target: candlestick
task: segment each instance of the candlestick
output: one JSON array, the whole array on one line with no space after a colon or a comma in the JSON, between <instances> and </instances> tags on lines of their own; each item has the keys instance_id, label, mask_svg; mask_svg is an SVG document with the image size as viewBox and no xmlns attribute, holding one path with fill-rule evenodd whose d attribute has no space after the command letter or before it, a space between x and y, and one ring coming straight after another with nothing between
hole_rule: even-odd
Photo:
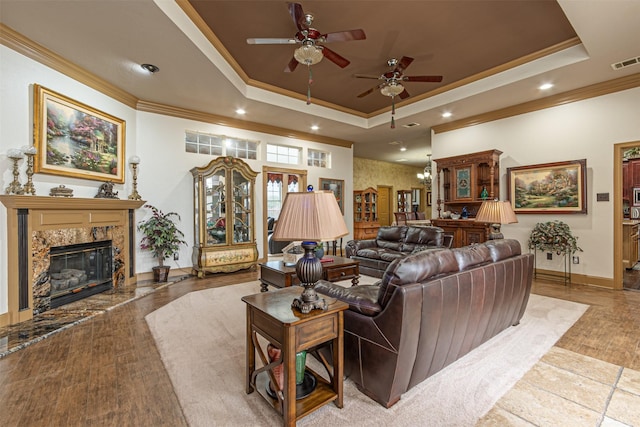
<instances>
[{"instance_id":1,"label":"candlestick","mask_svg":"<svg viewBox=\"0 0 640 427\"><path fill-rule=\"evenodd\" d=\"M36 152L35 146L23 146L21 150L27 158L27 168L26 172L27 176L27 181L24 185L24 193L27 194L35 195L36 193L32 178L34 173L34 159Z\"/></svg>"},{"instance_id":2,"label":"candlestick","mask_svg":"<svg viewBox=\"0 0 640 427\"><path fill-rule=\"evenodd\" d=\"M137 190L137 169L138 165L140 162L140 158L137 156L132 156L129 161L132 166L133 170L133 188L132 192L128 197L128 199L133 200L141 200L142 198L139 194Z\"/></svg>"},{"instance_id":3,"label":"candlestick","mask_svg":"<svg viewBox=\"0 0 640 427\"><path fill-rule=\"evenodd\" d=\"M18 149L9 149L7 152L7 157L13 160L13 180L8 186L5 190L6 194L15 194L20 195L24 193L24 189L19 181L19 175L18 164L19 160L23 158L23 153Z\"/></svg>"}]
</instances>

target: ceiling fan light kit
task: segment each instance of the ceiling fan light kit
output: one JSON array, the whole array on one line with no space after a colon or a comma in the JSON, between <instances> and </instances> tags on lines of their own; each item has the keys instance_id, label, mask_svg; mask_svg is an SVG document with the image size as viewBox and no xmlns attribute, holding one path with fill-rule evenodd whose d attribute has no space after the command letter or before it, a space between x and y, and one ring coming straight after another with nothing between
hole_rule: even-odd
<instances>
[{"instance_id":1,"label":"ceiling fan light kit","mask_svg":"<svg viewBox=\"0 0 640 427\"><path fill-rule=\"evenodd\" d=\"M322 49L317 47L312 44L306 44L294 50L294 56L297 61L302 64L309 66L314 65L318 63L322 60L323 56Z\"/></svg>"}]
</instances>

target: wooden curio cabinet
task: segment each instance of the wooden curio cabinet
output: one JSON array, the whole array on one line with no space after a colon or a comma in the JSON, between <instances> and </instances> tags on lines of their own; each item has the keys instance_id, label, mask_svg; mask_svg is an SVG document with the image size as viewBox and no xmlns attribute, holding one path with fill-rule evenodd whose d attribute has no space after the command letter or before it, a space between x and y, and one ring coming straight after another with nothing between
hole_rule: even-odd
<instances>
[{"instance_id":1,"label":"wooden curio cabinet","mask_svg":"<svg viewBox=\"0 0 640 427\"><path fill-rule=\"evenodd\" d=\"M432 220L433 225L443 228L445 233L453 236L453 247L461 247L476 243L482 243L488 239L490 232L490 223L478 222L473 219L484 200L491 200L499 197L499 159L502 152L498 150L488 150L486 151L433 160L437 162L437 171L438 193L437 205L438 217ZM465 207L468 214L468 219L444 219L442 213L448 211L460 214Z\"/></svg>"},{"instance_id":2,"label":"wooden curio cabinet","mask_svg":"<svg viewBox=\"0 0 640 427\"><path fill-rule=\"evenodd\" d=\"M397 190L397 212L412 212L411 205L411 190Z\"/></svg>"},{"instance_id":3,"label":"wooden curio cabinet","mask_svg":"<svg viewBox=\"0 0 640 427\"><path fill-rule=\"evenodd\" d=\"M194 234L195 242L192 258L194 272L201 278L207 272L231 272L255 266L258 256L255 238L254 199L255 179L258 173L252 170L243 160L232 157L218 157L205 166L193 168L191 172L194 180Z\"/></svg>"},{"instance_id":4,"label":"wooden curio cabinet","mask_svg":"<svg viewBox=\"0 0 640 427\"><path fill-rule=\"evenodd\" d=\"M441 213L445 211L460 212L465 205L469 213L469 217L474 218L483 200L499 198L499 159L502 152L496 149L486 151L438 159L434 159L437 163L438 195L437 206L438 218L442 218Z\"/></svg>"},{"instance_id":5,"label":"wooden curio cabinet","mask_svg":"<svg viewBox=\"0 0 640 427\"><path fill-rule=\"evenodd\" d=\"M378 221L377 191L371 187L364 190L358 190L354 191L354 239L357 240L371 239L376 237L380 225Z\"/></svg>"}]
</instances>

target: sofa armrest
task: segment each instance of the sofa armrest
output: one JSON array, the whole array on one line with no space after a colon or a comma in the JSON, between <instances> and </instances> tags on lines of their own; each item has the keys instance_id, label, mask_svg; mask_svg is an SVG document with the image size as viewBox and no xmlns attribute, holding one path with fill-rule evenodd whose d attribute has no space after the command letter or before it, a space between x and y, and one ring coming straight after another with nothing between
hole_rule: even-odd
<instances>
[{"instance_id":1,"label":"sofa armrest","mask_svg":"<svg viewBox=\"0 0 640 427\"><path fill-rule=\"evenodd\" d=\"M381 307L378 303L378 297L379 285L361 285L348 288L323 280L319 280L316 284L314 288L317 292L339 300L349 304L349 309L356 312L369 316L373 316L377 314L381 311Z\"/></svg>"},{"instance_id":2,"label":"sofa armrest","mask_svg":"<svg viewBox=\"0 0 640 427\"><path fill-rule=\"evenodd\" d=\"M345 247L347 257L352 257L350 256L356 255L358 250L368 248L377 247L376 239L367 239L365 240L352 240L348 242Z\"/></svg>"}]
</instances>

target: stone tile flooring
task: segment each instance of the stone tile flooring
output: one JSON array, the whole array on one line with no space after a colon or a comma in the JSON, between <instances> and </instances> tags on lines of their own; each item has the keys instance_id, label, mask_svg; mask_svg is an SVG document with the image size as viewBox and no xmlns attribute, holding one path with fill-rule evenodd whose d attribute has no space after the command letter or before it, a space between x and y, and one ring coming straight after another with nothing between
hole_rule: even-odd
<instances>
[{"instance_id":1,"label":"stone tile flooring","mask_svg":"<svg viewBox=\"0 0 640 427\"><path fill-rule=\"evenodd\" d=\"M513 388L498 401L491 411L479 421L478 426L539 426L543 425L582 426L605 426L609 427L640 426L640 371L619 366L554 346Z\"/></svg>"}]
</instances>

